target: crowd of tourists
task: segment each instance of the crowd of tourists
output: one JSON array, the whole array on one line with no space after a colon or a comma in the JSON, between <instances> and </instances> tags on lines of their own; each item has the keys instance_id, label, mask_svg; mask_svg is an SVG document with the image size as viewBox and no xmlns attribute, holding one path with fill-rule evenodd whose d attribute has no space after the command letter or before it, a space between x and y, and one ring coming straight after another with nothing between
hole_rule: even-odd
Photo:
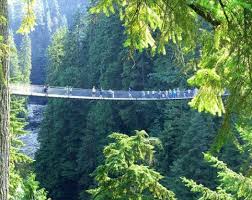
<instances>
[{"instance_id":1,"label":"crowd of tourists","mask_svg":"<svg viewBox=\"0 0 252 200\"><path fill-rule=\"evenodd\" d=\"M115 96L125 98L186 98L195 96L197 94L198 90L197 88L189 89L183 89L183 90L178 88L174 89L170 89L162 91L161 90L155 91L156 90L142 91L135 91L131 88L129 88L127 92L125 91L115 91L111 89L107 90L103 90L102 88L97 89L94 85L92 89L91 88L91 93L92 97L106 97L115 98ZM67 95L72 95L73 89L73 88L68 86L64 88L66 96ZM48 94L49 85L45 85L43 88L43 92L47 94ZM85 95L85 91L88 91L83 89L83 95Z\"/></svg>"},{"instance_id":2,"label":"crowd of tourists","mask_svg":"<svg viewBox=\"0 0 252 200\"><path fill-rule=\"evenodd\" d=\"M164 90L163 91L159 90L157 91L153 90L145 91L136 91L131 88L128 89L128 91L115 91L111 89L107 90L103 90L102 88L97 89L94 85L91 90L79 89L77 90L84 96L101 97L118 98L190 98L196 95L198 91L198 89L197 88L187 89L180 89L180 88ZM65 95L73 95L73 88L68 86L64 87ZM45 85L43 88L43 92L47 94L48 94L49 85Z\"/></svg>"}]
</instances>

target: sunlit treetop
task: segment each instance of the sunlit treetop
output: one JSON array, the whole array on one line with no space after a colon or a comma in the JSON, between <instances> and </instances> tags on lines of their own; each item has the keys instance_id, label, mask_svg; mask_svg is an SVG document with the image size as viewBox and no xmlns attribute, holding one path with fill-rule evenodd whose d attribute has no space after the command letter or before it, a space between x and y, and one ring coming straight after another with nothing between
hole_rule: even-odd
<instances>
[{"instance_id":1,"label":"sunlit treetop","mask_svg":"<svg viewBox=\"0 0 252 200\"><path fill-rule=\"evenodd\" d=\"M122 20L125 27L125 32L128 36L128 37L124 44L126 47L130 46L135 48L141 51L146 48L151 48L153 52L157 51L161 53L165 53L165 45L171 40L175 43L180 42L182 39L186 41L188 46L195 47L195 41L197 32L196 19L197 16L193 10L185 4L180 3L177 7L176 4L180 1L170 1L169 4L164 1L139 1L135 0L131 1L109 1L101 0L95 7L91 9L91 13L96 13L103 12L107 15L115 13L115 9L119 11L120 19Z\"/></svg>"},{"instance_id":2,"label":"sunlit treetop","mask_svg":"<svg viewBox=\"0 0 252 200\"><path fill-rule=\"evenodd\" d=\"M187 67L195 69L195 74L189 81L190 84L199 88L199 94L189 103L192 107L196 108L200 111L205 111L220 116L225 113L224 118L225 118L223 127L228 130L232 114L235 113L239 116L248 117L252 115L251 109L252 99L251 91L252 87L252 3L250 0L174 0L167 1L163 0L156 1L152 0L141 1L139 0L115 0L111 1L105 0L101 0L91 9L91 13L98 13L102 12L108 15L118 12L121 20L125 28L125 33L127 37L124 45L140 51L144 49L151 49L152 53L161 53L165 54L165 46L170 42L174 43L183 54L195 52L200 55L193 58L187 63ZM221 96L226 88L230 94L224 108Z\"/></svg>"},{"instance_id":3,"label":"sunlit treetop","mask_svg":"<svg viewBox=\"0 0 252 200\"><path fill-rule=\"evenodd\" d=\"M36 17L34 11L34 6L35 0L25 0L24 9L24 15L19 29L17 32L24 35L25 34L29 34L34 28L36 24ZM7 34L5 35L0 35L0 58L1 60L6 58L10 51L9 45L6 43L8 43ZM0 25L3 26L8 26L8 20L6 16L4 16L8 14L7 13L3 13L3 11L0 11ZM2 73L0 70L0 76L2 80Z\"/></svg>"},{"instance_id":4,"label":"sunlit treetop","mask_svg":"<svg viewBox=\"0 0 252 200\"><path fill-rule=\"evenodd\" d=\"M24 34L28 34L32 31L33 31L36 24L36 16L34 10L35 0L25 0L25 4L26 3L23 9L24 9L24 15L20 27L17 32L24 35Z\"/></svg>"},{"instance_id":5,"label":"sunlit treetop","mask_svg":"<svg viewBox=\"0 0 252 200\"><path fill-rule=\"evenodd\" d=\"M94 174L99 187L94 188L87 191L92 195L93 199L101 200L105 199L138 200L146 200L150 199L161 200L176 200L174 193L163 186L158 182L164 177L149 166L153 163L154 149L153 145L160 143L157 139L149 137L145 131L136 131L136 135L130 137L124 134L114 133L109 136L114 142L105 147L103 152L105 157L105 163L97 167Z\"/></svg>"}]
</instances>

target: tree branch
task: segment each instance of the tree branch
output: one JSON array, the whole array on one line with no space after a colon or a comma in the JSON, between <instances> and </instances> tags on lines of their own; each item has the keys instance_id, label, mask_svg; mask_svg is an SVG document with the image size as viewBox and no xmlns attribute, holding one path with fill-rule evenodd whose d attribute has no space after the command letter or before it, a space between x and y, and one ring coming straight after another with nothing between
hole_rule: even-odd
<instances>
[{"instance_id":1,"label":"tree branch","mask_svg":"<svg viewBox=\"0 0 252 200\"><path fill-rule=\"evenodd\" d=\"M206 21L210 23L214 26L217 26L221 24L221 22L213 17L211 13L206 11L204 8L198 5L192 4L187 5L192 9L200 16L206 20Z\"/></svg>"},{"instance_id":2,"label":"tree branch","mask_svg":"<svg viewBox=\"0 0 252 200\"><path fill-rule=\"evenodd\" d=\"M229 19L225 10L225 6L222 1L223 0L218 0L220 4L226 19L229 24Z\"/></svg>"}]
</instances>

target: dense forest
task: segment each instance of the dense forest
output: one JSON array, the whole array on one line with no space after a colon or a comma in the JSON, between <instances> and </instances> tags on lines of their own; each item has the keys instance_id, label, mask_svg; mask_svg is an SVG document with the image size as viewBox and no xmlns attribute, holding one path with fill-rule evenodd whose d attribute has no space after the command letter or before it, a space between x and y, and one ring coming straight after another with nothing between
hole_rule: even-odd
<instances>
[{"instance_id":1,"label":"dense forest","mask_svg":"<svg viewBox=\"0 0 252 200\"><path fill-rule=\"evenodd\" d=\"M252 4L249 0L211 1L198 0L190 1L173 0L119 1L97 0L89 2L82 0L71 1L65 0L41 0L31 1L5 0L0 3L0 180L0 200L164 200L239 200L252 199L251 157L252 139L251 135L252 67ZM40 146L35 155L34 160L20 151L24 144L19 137L27 134L27 108L31 98L9 95L9 84L44 84L45 88L53 86L105 90L143 91L198 90L193 99L186 99L163 101L114 101L47 98L45 110L38 137ZM36 103L42 102L37 99L32 100Z\"/></svg>"},{"instance_id":2,"label":"dense forest","mask_svg":"<svg viewBox=\"0 0 252 200\"><path fill-rule=\"evenodd\" d=\"M40 188L39 182L35 180L36 176L34 172L33 161L30 157L20 152L20 148L25 144L20 140L20 136L27 134L25 130L27 114L26 109L27 102L28 99L24 97L13 97L10 104L11 108L10 119L11 117L10 130L11 143L10 152L10 186L9 199L13 200L18 199L22 200L35 198L39 199L44 200L46 199L47 193L44 188ZM12 49L10 56L11 60L10 65L10 83L20 83L25 84L30 83L30 76L32 63L31 60L31 41L29 35L24 35L21 40L20 49L17 49L14 40L13 34L10 34L9 41L10 46Z\"/></svg>"},{"instance_id":3,"label":"dense forest","mask_svg":"<svg viewBox=\"0 0 252 200\"><path fill-rule=\"evenodd\" d=\"M221 120L208 114L199 113L188 106L188 101L154 102L120 102L64 100L49 100L39 136L40 148L37 153L35 166L39 181L46 188L53 199L62 200L91 199L86 190L95 186L95 182L90 175L103 161L102 151L105 145L110 141L107 136L113 132L119 132L134 135L135 130L145 130L150 136L157 137L162 141L155 154L155 161L153 166L164 176L163 184L176 193L178 199L188 200L197 198L185 186L179 178L185 176L212 188L216 187L216 171L204 162L202 152L206 152L210 147ZM134 90L163 90L177 88L190 88L186 80L193 73L180 67L176 58L176 48L172 45L167 48L168 55L157 55L153 57L146 50L142 53L136 52L131 54L130 49L123 48L122 44L125 39L124 30L117 14L108 18L103 15L95 16L79 12L72 26L68 29L64 26L57 30L48 49L48 63L47 83L51 85L64 86L68 85L79 88L89 88L94 87L106 89L127 89L130 87ZM229 144L229 150L222 154L226 162L238 170L240 154Z\"/></svg>"},{"instance_id":4,"label":"dense forest","mask_svg":"<svg viewBox=\"0 0 252 200\"><path fill-rule=\"evenodd\" d=\"M32 83L37 84L44 84L46 77L46 65L47 61L46 54L46 50L51 41L52 36L59 27L64 26L71 25L73 22L74 16L78 9L85 9L87 2L82 0L76 0L74 4L70 3L69 1L63 0L48 0L44 1L40 0L36 0L34 3L34 8L36 19L36 26L32 32L28 35L31 39L32 51L32 63L31 76L30 78ZM16 0L10 0L9 2L10 24L11 28L14 33L15 42L18 47L20 46L23 37L19 34L17 32L21 23L24 12L24 2Z\"/></svg>"},{"instance_id":5,"label":"dense forest","mask_svg":"<svg viewBox=\"0 0 252 200\"><path fill-rule=\"evenodd\" d=\"M65 15L60 13L60 8L58 2L57 1L48 2L36 1L36 21L37 25L35 31L29 34L19 35L17 31L20 25L23 14L23 3L19 1L10 1L9 5L10 25L11 27L9 39L9 44L11 49L10 58L10 68L9 73L10 79L10 83L21 84L28 84L34 81L37 83L43 83L45 79L46 51L48 45L54 32L61 26L67 26L67 20L66 16L71 20L71 13L78 9L78 5L70 6ZM35 180L36 178L33 165L34 161L19 150L25 145L19 138L29 133L25 130L27 125L27 105L29 102L29 98L17 97L13 97L11 100L11 111L10 116L11 120L10 129L11 138L10 171L10 186L9 199L18 200L38 199L42 200L47 199L47 193L45 189L41 188L39 182Z\"/></svg>"}]
</instances>

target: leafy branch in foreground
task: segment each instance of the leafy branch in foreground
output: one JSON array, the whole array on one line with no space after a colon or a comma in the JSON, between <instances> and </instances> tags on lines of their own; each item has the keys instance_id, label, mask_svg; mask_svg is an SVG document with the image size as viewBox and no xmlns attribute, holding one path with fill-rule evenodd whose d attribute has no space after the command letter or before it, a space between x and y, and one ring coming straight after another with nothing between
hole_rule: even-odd
<instances>
[{"instance_id":1,"label":"leafy branch in foreground","mask_svg":"<svg viewBox=\"0 0 252 200\"><path fill-rule=\"evenodd\" d=\"M118 133L114 133L109 136L110 138L115 140L115 142L110 144L104 148L105 164L98 166L94 173L95 179L98 183L98 187L87 191L92 195L93 199L103 200L108 199L122 199L133 200L161 199L174 200L176 199L174 193L168 190L158 182L163 178L158 172L147 166L153 162L154 146L151 144L156 140L151 140L145 131L137 131L135 136L129 136Z\"/></svg>"},{"instance_id":2,"label":"leafy branch in foreground","mask_svg":"<svg viewBox=\"0 0 252 200\"><path fill-rule=\"evenodd\" d=\"M199 200L212 200L216 199L221 200L235 200L234 197L229 194L228 195L225 191L218 187L217 190L218 191L213 191L206 187L201 184L197 184L195 181L187 179L183 177L182 180L186 185L188 187L190 187L192 192L196 193L200 193L202 195L200 199L199 197Z\"/></svg>"},{"instance_id":3,"label":"leafy branch in foreground","mask_svg":"<svg viewBox=\"0 0 252 200\"><path fill-rule=\"evenodd\" d=\"M239 199L245 200L252 199L252 179L249 172L245 175L236 172L227 167L227 166L224 162L220 161L215 157L208 153L204 154L204 159L220 172L218 172L218 177L220 184L216 189L216 191L213 191L202 185L197 183L192 180L189 180L185 178L182 178L183 182L185 183L187 187L191 188L191 191L195 193L200 193L201 197L200 200L211 200L215 199L226 200L241 200ZM249 154L249 158L251 161L251 147L252 143L251 138L251 127L244 129L238 126L238 129L240 132L241 139L243 140L244 144L241 145L241 149ZM249 165L246 170L251 172L250 165Z\"/></svg>"},{"instance_id":4,"label":"leafy branch in foreground","mask_svg":"<svg viewBox=\"0 0 252 200\"><path fill-rule=\"evenodd\" d=\"M191 106L201 111L206 111L216 115L224 115L224 119L222 127L216 140L216 147L212 150L220 150L224 143L232 134L231 120L234 113L239 117L244 116L252 116L252 112L251 108L252 104L252 39L252 2L247 0L239 0L221 1L210 0L206 1L200 0L187 1L175 0L168 1L164 0L157 1L149 0L144 1L134 0L125 1L123 0L115 0L111 1L103 0L99 0L96 5L91 9L91 13L99 13L103 12L107 15L119 12L120 18L124 25L127 38L124 44L140 51L150 48L153 53L165 53L165 46L171 42L178 46L179 51L185 53L190 53L192 59L187 63L187 67L195 69L195 74L189 82L195 87L199 87L199 94L191 101ZM225 88L230 92L224 107L223 101L220 95L223 94Z\"/></svg>"},{"instance_id":5,"label":"leafy branch in foreground","mask_svg":"<svg viewBox=\"0 0 252 200\"><path fill-rule=\"evenodd\" d=\"M17 32L21 34L26 35L30 33L30 32L34 30L34 26L36 25L36 16L34 10L34 8L35 0L25 0L25 4L26 3L23 9L24 9L24 13L25 13L23 17L22 22Z\"/></svg>"}]
</instances>

